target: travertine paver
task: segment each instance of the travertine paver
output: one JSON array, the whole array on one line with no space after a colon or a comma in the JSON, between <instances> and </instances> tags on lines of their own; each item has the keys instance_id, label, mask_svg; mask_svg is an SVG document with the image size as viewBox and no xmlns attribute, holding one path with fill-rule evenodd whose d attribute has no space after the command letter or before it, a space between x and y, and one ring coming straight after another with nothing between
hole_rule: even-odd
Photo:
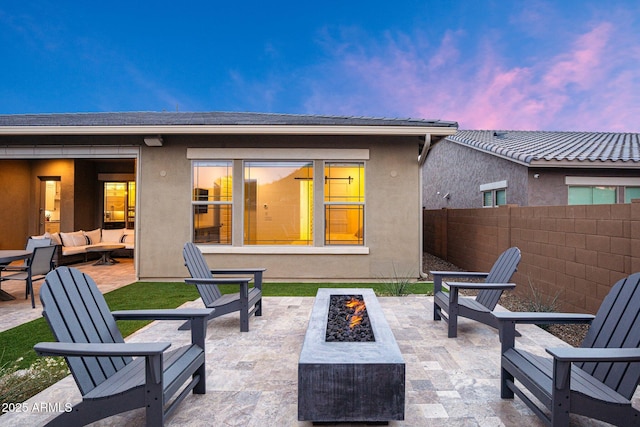
<instances>
[{"instance_id":1,"label":"travertine paver","mask_svg":"<svg viewBox=\"0 0 640 427\"><path fill-rule=\"evenodd\" d=\"M448 339L445 323L432 321L433 298L425 296L379 297L381 307L397 341L406 363L406 396L405 421L390 421L389 426L539 426L543 425L520 400L501 400L499 393L499 340L495 330L467 319L460 320L458 339ZM263 317L251 317L249 333L238 332L238 312L209 321L207 340L207 394L187 397L166 425L173 426L312 426L310 422L297 422L297 363L314 297L265 297ZM68 377L26 402L27 413L8 413L0 417L0 425L31 426L41 425L53 414L33 411L42 404L53 404L53 408L78 401L80 396L72 378ZM135 334L128 341L173 341L175 345L188 342L190 333L176 330L181 322L155 322ZM544 355L543 346L565 346L563 342L532 325L518 327L522 335L517 344ZM99 426L144 425L144 414L141 409L104 420L94 424ZM578 426L602 425L591 420L575 418L573 423ZM200 301L193 301L186 306L199 307Z\"/></svg>"}]
</instances>

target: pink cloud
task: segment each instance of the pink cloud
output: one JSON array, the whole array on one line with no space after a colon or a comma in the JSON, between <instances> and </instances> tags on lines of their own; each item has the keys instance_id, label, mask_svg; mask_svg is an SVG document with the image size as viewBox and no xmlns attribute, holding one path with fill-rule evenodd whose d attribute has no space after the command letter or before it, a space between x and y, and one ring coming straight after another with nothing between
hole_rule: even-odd
<instances>
[{"instance_id":1,"label":"pink cloud","mask_svg":"<svg viewBox=\"0 0 640 427\"><path fill-rule=\"evenodd\" d=\"M620 29L608 22L601 22L569 41L565 50L545 60L512 67L505 66L506 60L493 50L491 40L481 41L474 57L464 57L457 47L462 33L448 32L442 38L438 47L428 54L409 43L390 43L372 50L372 55L363 50L343 57L339 70L343 91L338 95L328 96L332 91L322 87L307 105L310 109L339 104L338 114L356 111L364 112L389 111L399 117L437 118L458 121L461 128L470 129L581 130L618 131L638 131L637 118L640 114L640 75L638 50L629 50L623 55L617 48L622 42L637 49L637 42L625 39L624 28Z\"/></svg>"}]
</instances>

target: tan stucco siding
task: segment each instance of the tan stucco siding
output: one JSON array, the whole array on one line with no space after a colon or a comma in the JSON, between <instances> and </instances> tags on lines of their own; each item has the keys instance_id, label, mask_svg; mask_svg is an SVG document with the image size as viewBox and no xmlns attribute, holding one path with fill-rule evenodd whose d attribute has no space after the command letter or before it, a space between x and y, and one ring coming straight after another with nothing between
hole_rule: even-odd
<instances>
[{"instance_id":1,"label":"tan stucco siding","mask_svg":"<svg viewBox=\"0 0 640 427\"><path fill-rule=\"evenodd\" d=\"M267 268L266 278L273 280L372 280L410 273L417 277L420 259L420 233L419 168L417 162L417 138L376 137L296 136L167 136L163 147L144 147L141 152L138 185L139 190L137 215L139 274L141 279L171 278L178 279L187 276L181 253L183 244L191 239L191 162L187 157L187 148L251 148L257 151L262 148L345 149L367 149L371 157L366 163L365 244L368 254L274 254L265 249L264 253L243 253L242 248L234 247L233 253L206 254L211 267L230 267L261 266ZM322 225L316 225L316 230L322 230Z\"/></svg>"}]
</instances>

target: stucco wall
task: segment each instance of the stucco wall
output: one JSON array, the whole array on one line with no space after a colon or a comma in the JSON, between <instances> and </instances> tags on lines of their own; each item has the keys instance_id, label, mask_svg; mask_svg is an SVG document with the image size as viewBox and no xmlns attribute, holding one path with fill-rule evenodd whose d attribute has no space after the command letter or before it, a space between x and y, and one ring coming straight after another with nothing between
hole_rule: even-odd
<instances>
[{"instance_id":1,"label":"stucco wall","mask_svg":"<svg viewBox=\"0 0 640 427\"><path fill-rule=\"evenodd\" d=\"M451 208L477 208L482 207L483 200L479 185L506 180L508 185L507 192L507 204L527 205L527 168L516 163L463 146L444 139L433 146L429 152L422 169L423 177L423 205L426 209ZM443 198L448 192L449 198Z\"/></svg>"},{"instance_id":2,"label":"stucco wall","mask_svg":"<svg viewBox=\"0 0 640 427\"><path fill-rule=\"evenodd\" d=\"M187 148L289 148L370 149L370 158L366 165L365 183L366 187L365 238L369 254L312 255L306 254L235 253L206 254L211 267L224 267L262 266L268 269L266 275L267 279L290 280L374 280L399 274L418 275L420 259L420 233L421 211L419 201L419 170L417 162L418 138L366 137L350 137L234 136L165 136L163 147L143 147L139 166L138 239L139 275L141 279L182 278L188 275L182 260L182 245L191 238L191 162L187 157ZM315 224L316 233L323 228L321 224Z\"/></svg>"}]
</instances>

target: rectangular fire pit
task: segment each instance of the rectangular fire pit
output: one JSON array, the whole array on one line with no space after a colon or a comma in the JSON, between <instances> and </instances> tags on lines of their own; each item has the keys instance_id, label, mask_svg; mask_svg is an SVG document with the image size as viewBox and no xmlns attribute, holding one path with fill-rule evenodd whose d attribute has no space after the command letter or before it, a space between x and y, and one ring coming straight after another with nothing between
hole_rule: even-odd
<instances>
[{"instance_id":1,"label":"rectangular fire pit","mask_svg":"<svg viewBox=\"0 0 640 427\"><path fill-rule=\"evenodd\" d=\"M405 364L392 332L383 314L373 289L323 289L318 290L300 356L298 368L298 419L302 421L325 422L387 422L393 420L404 420L405 392ZM327 320L331 295L362 295L375 339L371 342L326 342Z\"/></svg>"}]
</instances>

